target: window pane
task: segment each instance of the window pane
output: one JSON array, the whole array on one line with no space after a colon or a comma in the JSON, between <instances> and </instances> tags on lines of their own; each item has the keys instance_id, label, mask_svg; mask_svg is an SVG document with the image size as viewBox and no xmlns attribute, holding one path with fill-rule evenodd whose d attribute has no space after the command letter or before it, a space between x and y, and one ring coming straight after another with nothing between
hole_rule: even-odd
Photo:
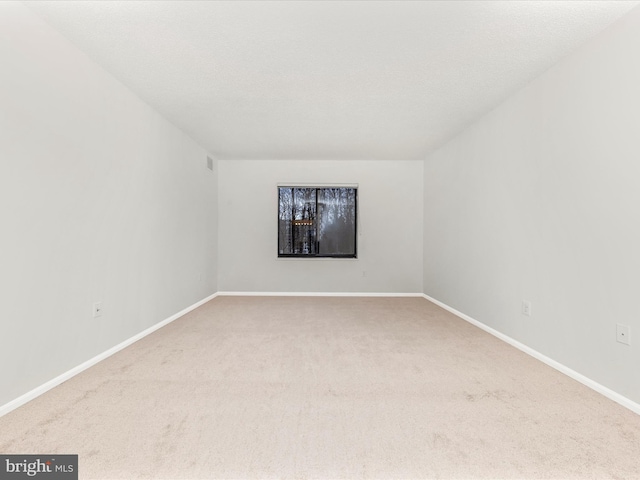
<instances>
[{"instance_id":1,"label":"window pane","mask_svg":"<svg viewBox=\"0 0 640 480\"><path fill-rule=\"evenodd\" d=\"M318 245L320 255L355 255L356 225L356 188L324 188L318 190Z\"/></svg>"},{"instance_id":2,"label":"window pane","mask_svg":"<svg viewBox=\"0 0 640 480\"><path fill-rule=\"evenodd\" d=\"M293 199L293 188L279 188L279 221L278 246L279 254L293 254L293 231L292 227Z\"/></svg>"}]
</instances>

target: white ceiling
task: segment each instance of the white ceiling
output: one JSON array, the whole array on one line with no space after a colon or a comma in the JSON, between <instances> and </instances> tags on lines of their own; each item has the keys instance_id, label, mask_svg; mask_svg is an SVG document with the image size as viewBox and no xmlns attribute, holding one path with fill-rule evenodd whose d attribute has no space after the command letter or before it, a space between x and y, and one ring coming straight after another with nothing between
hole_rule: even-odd
<instances>
[{"instance_id":1,"label":"white ceiling","mask_svg":"<svg viewBox=\"0 0 640 480\"><path fill-rule=\"evenodd\" d=\"M498 1L362 2L350 1L218 2L184 1L79 1L31 2L27 4L84 52L211 153L222 159L420 159L634 7L639 2L597 1Z\"/></svg>"}]
</instances>

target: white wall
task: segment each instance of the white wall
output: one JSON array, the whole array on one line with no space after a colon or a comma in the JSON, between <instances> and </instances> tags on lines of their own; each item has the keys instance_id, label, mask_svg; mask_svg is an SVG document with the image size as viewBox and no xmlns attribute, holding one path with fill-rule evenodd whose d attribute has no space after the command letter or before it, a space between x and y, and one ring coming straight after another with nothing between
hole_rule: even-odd
<instances>
[{"instance_id":1,"label":"white wall","mask_svg":"<svg viewBox=\"0 0 640 480\"><path fill-rule=\"evenodd\" d=\"M0 204L2 209L0 243L0 406L202 299L216 291L217 210L216 175L206 169L206 153L20 4L0 2ZM102 300L105 314L99 319L92 319L92 302Z\"/></svg>"},{"instance_id":2,"label":"white wall","mask_svg":"<svg viewBox=\"0 0 640 480\"><path fill-rule=\"evenodd\" d=\"M219 290L224 291L314 292L398 292L413 293L422 291L422 162L410 161L234 161L219 162ZM346 183L359 185L358 259L277 259L277 187L278 183L303 184L325 184Z\"/></svg>"},{"instance_id":3,"label":"white wall","mask_svg":"<svg viewBox=\"0 0 640 480\"><path fill-rule=\"evenodd\" d=\"M425 293L533 348L634 401L640 401L640 197L640 9L631 13L447 144L424 162L424 283ZM631 326L631 347L616 343L616 322ZM533 317L525 317L520 313L522 298L532 301Z\"/></svg>"}]
</instances>

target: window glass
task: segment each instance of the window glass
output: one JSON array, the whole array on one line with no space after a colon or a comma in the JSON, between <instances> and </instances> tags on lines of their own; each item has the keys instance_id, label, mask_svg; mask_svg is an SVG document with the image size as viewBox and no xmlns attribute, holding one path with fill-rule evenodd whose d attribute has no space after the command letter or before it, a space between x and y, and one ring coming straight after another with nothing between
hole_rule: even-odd
<instances>
[{"instance_id":1,"label":"window glass","mask_svg":"<svg viewBox=\"0 0 640 480\"><path fill-rule=\"evenodd\" d=\"M357 189L352 187L316 187L291 187L279 187L278 250L278 256L321 257L343 257L356 258L357 202Z\"/></svg>"}]
</instances>

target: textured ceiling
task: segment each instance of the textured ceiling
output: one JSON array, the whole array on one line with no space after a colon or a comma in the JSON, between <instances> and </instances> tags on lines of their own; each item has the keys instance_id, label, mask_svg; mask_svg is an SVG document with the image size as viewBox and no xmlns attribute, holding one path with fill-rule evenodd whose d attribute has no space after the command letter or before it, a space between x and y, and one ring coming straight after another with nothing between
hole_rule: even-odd
<instances>
[{"instance_id":1,"label":"textured ceiling","mask_svg":"<svg viewBox=\"0 0 640 480\"><path fill-rule=\"evenodd\" d=\"M367 2L307 1L293 2L117 1L27 2L28 6L114 76L219 159L420 159L634 7L638 2L608 1L531 1Z\"/></svg>"}]
</instances>

